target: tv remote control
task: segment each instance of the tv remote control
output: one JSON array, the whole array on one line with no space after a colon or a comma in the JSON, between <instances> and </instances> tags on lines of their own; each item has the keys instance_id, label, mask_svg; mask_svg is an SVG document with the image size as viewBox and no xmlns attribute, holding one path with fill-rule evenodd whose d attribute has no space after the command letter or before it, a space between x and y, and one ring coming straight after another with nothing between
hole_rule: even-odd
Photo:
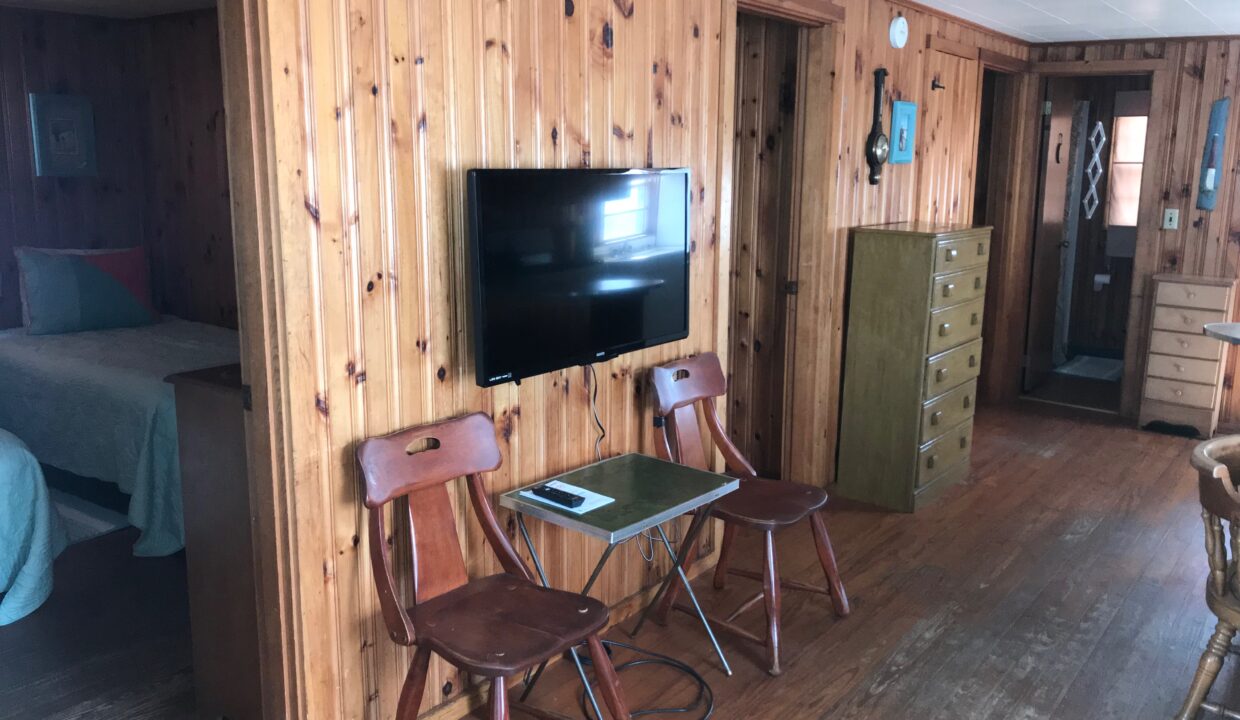
<instances>
[{"instance_id":1,"label":"tv remote control","mask_svg":"<svg viewBox=\"0 0 1240 720\"><path fill-rule=\"evenodd\" d=\"M578 495L546 485L535 487L530 492L548 501L570 508L576 508L582 505L586 499L582 496Z\"/></svg>"}]
</instances>

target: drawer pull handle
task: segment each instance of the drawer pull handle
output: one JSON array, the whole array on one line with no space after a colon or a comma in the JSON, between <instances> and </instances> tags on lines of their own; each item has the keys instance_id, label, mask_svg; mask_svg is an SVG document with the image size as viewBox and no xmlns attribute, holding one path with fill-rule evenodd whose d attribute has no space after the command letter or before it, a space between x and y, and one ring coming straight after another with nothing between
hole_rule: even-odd
<instances>
[{"instance_id":1,"label":"drawer pull handle","mask_svg":"<svg viewBox=\"0 0 1240 720\"><path fill-rule=\"evenodd\" d=\"M1182 373L1185 369L1183 365L1178 363L1174 363L1174 366L1177 371Z\"/></svg>"},{"instance_id":2,"label":"drawer pull handle","mask_svg":"<svg viewBox=\"0 0 1240 720\"><path fill-rule=\"evenodd\" d=\"M986 253L986 243L980 241L978 245L977 256L984 256Z\"/></svg>"},{"instance_id":3,"label":"drawer pull handle","mask_svg":"<svg viewBox=\"0 0 1240 720\"><path fill-rule=\"evenodd\" d=\"M1177 341L1182 348L1187 348L1189 347L1189 343L1187 340L1181 339Z\"/></svg>"},{"instance_id":4,"label":"drawer pull handle","mask_svg":"<svg viewBox=\"0 0 1240 720\"><path fill-rule=\"evenodd\" d=\"M949 283L943 286L943 297L950 297L955 287L954 283Z\"/></svg>"},{"instance_id":5,"label":"drawer pull handle","mask_svg":"<svg viewBox=\"0 0 1240 720\"><path fill-rule=\"evenodd\" d=\"M982 280L981 276L977 276L974 281L974 290L980 290L982 286Z\"/></svg>"},{"instance_id":6,"label":"drawer pull handle","mask_svg":"<svg viewBox=\"0 0 1240 720\"><path fill-rule=\"evenodd\" d=\"M939 334L941 337L945 337L950 334L950 330L951 326L950 323L941 323L939 330Z\"/></svg>"},{"instance_id":7,"label":"drawer pull handle","mask_svg":"<svg viewBox=\"0 0 1240 720\"><path fill-rule=\"evenodd\" d=\"M958 250L954 248L948 248L945 254L946 260L948 262L952 261L956 258L958 254Z\"/></svg>"},{"instance_id":8,"label":"drawer pull handle","mask_svg":"<svg viewBox=\"0 0 1240 720\"><path fill-rule=\"evenodd\" d=\"M971 397L966 394L963 398L963 408L967 409L971 407L972 401Z\"/></svg>"},{"instance_id":9,"label":"drawer pull handle","mask_svg":"<svg viewBox=\"0 0 1240 720\"><path fill-rule=\"evenodd\" d=\"M942 382L947 378L948 373L946 368L937 369L935 374L936 382Z\"/></svg>"},{"instance_id":10,"label":"drawer pull handle","mask_svg":"<svg viewBox=\"0 0 1240 720\"><path fill-rule=\"evenodd\" d=\"M931 414L930 419L930 425L938 425L942 416L942 411L936 411Z\"/></svg>"},{"instance_id":11,"label":"drawer pull handle","mask_svg":"<svg viewBox=\"0 0 1240 720\"><path fill-rule=\"evenodd\" d=\"M1174 393L1177 397L1179 397L1183 396L1183 390L1181 389L1176 389L1175 388Z\"/></svg>"},{"instance_id":12,"label":"drawer pull handle","mask_svg":"<svg viewBox=\"0 0 1240 720\"><path fill-rule=\"evenodd\" d=\"M968 437L962 436L959 441L960 448L965 449L968 445Z\"/></svg>"},{"instance_id":13,"label":"drawer pull handle","mask_svg":"<svg viewBox=\"0 0 1240 720\"><path fill-rule=\"evenodd\" d=\"M1187 294L1188 299L1195 299L1197 293L1194 291L1189 290Z\"/></svg>"},{"instance_id":14,"label":"drawer pull handle","mask_svg":"<svg viewBox=\"0 0 1240 720\"><path fill-rule=\"evenodd\" d=\"M970 355L968 364L969 368L976 367L977 360L975 355Z\"/></svg>"},{"instance_id":15,"label":"drawer pull handle","mask_svg":"<svg viewBox=\"0 0 1240 720\"><path fill-rule=\"evenodd\" d=\"M937 455L930 455L927 459L926 465L927 469L932 469L935 467L937 459Z\"/></svg>"},{"instance_id":16,"label":"drawer pull handle","mask_svg":"<svg viewBox=\"0 0 1240 720\"><path fill-rule=\"evenodd\" d=\"M1193 318L1187 315L1182 315L1183 320L1185 324L1192 324L1193 320Z\"/></svg>"},{"instance_id":17,"label":"drawer pull handle","mask_svg":"<svg viewBox=\"0 0 1240 720\"><path fill-rule=\"evenodd\" d=\"M975 326L979 324L979 318L978 313L972 313L971 318L971 325Z\"/></svg>"}]
</instances>

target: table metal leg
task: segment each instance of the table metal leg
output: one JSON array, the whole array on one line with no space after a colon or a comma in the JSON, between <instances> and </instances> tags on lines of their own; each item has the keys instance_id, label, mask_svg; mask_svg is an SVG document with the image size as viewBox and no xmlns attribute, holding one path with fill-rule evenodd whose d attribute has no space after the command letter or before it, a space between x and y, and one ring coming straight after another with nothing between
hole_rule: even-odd
<instances>
[{"instance_id":1,"label":"table metal leg","mask_svg":"<svg viewBox=\"0 0 1240 720\"><path fill-rule=\"evenodd\" d=\"M674 551L671 544L661 526L656 526L663 545L674 564L651 603L647 605L630 635L634 636L639 632L652 609L656 606L678 576L681 581L727 675L733 674L711 626L694 593L688 578L683 569L683 565L689 550L697 540L708 520L712 506L705 506L698 511L684 536L679 554Z\"/></svg>"},{"instance_id":2,"label":"table metal leg","mask_svg":"<svg viewBox=\"0 0 1240 720\"><path fill-rule=\"evenodd\" d=\"M571 647L569 651L572 659L576 667L577 672L585 690L588 699L597 720L603 720L603 716L601 712L582 664L575 647ZM529 689L533 689L531 684Z\"/></svg>"},{"instance_id":3,"label":"table metal leg","mask_svg":"<svg viewBox=\"0 0 1240 720\"><path fill-rule=\"evenodd\" d=\"M676 567L680 565L687 556L688 550L696 539L709 514L710 505L699 510L694 516L682 542L680 557L674 558ZM644 608L634 628L629 634L633 638L639 633L653 608L658 606L664 595L669 589L676 576L674 568L669 570L651 602Z\"/></svg>"},{"instance_id":4,"label":"table metal leg","mask_svg":"<svg viewBox=\"0 0 1240 720\"><path fill-rule=\"evenodd\" d=\"M530 554L543 587L550 587L538 553L532 541L522 513L516 514L519 531ZM575 646L569 651L596 717L601 720L603 718ZM601 573L607 561L617 546L610 543L600 558L581 594L587 596ZM548 663L544 661L527 681L518 702L524 702L531 693Z\"/></svg>"},{"instance_id":5,"label":"table metal leg","mask_svg":"<svg viewBox=\"0 0 1240 720\"><path fill-rule=\"evenodd\" d=\"M675 569L679 576L698 616L720 660L727 675L731 676L733 674L708 620L697 599L681 563L677 562ZM661 526L656 526L663 544L669 556L675 561L677 557Z\"/></svg>"}]
</instances>

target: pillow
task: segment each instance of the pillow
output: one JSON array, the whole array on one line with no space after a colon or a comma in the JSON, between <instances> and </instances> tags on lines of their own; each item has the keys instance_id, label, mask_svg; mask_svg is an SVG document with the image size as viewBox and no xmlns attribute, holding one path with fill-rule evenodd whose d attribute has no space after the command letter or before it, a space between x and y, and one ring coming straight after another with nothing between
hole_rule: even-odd
<instances>
[{"instance_id":1,"label":"pillow","mask_svg":"<svg viewBox=\"0 0 1240 720\"><path fill-rule=\"evenodd\" d=\"M145 325L156 321L158 316L153 307L149 269L143 248L116 250L59 250L24 247L16 250L21 286L24 323L29 334L42 335Z\"/></svg>"}]
</instances>

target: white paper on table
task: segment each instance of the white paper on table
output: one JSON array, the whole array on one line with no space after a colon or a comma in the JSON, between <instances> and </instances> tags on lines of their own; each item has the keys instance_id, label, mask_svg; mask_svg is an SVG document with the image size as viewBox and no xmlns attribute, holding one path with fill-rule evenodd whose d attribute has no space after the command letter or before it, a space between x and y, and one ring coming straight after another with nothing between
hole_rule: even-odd
<instances>
[{"instance_id":1,"label":"white paper on table","mask_svg":"<svg viewBox=\"0 0 1240 720\"><path fill-rule=\"evenodd\" d=\"M565 506L534 494L531 490L521 490L519 494L544 504L580 515L614 502L614 498L599 494L571 484L553 480L543 485L584 497L584 502L576 508Z\"/></svg>"}]
</instances>

